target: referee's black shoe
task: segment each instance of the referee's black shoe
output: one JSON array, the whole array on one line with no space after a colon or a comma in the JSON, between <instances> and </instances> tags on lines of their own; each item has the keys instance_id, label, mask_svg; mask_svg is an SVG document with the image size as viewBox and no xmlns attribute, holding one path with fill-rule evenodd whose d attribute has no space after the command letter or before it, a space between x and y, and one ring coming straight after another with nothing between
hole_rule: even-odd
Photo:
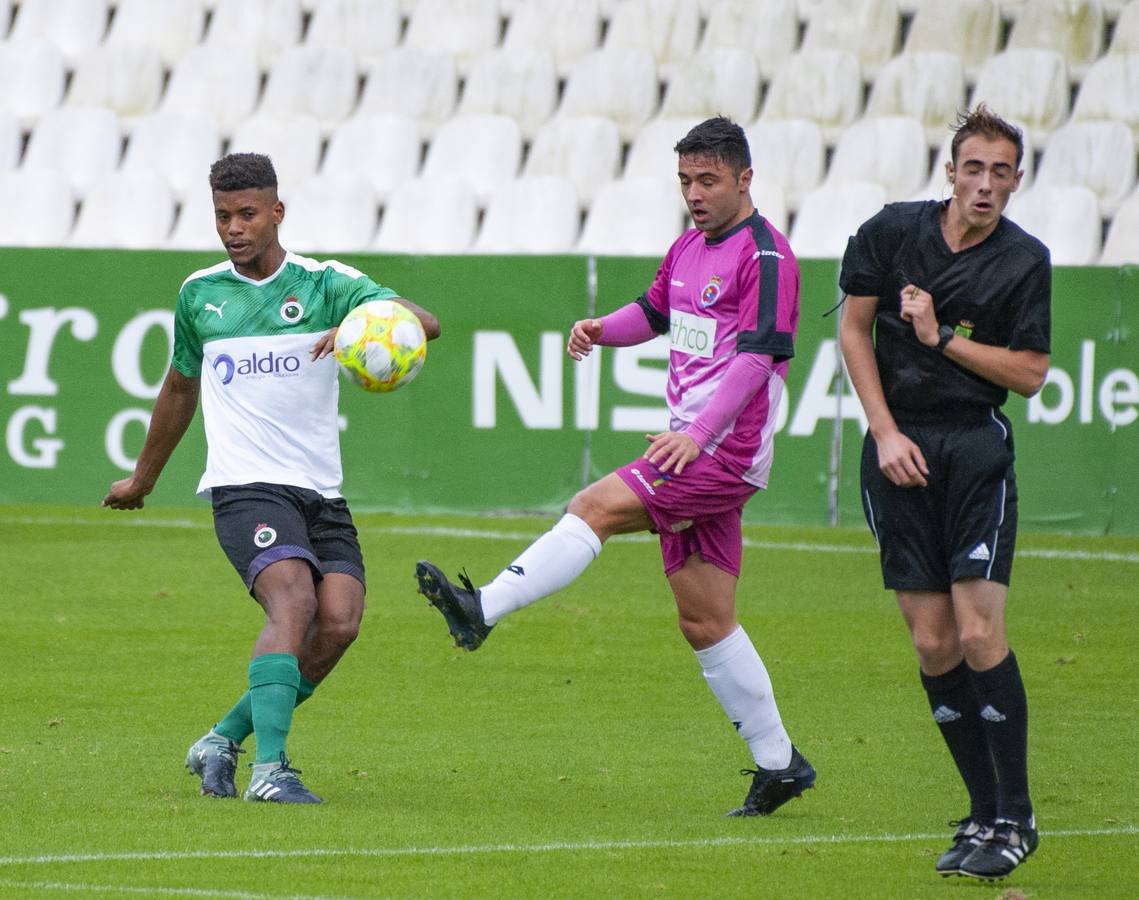
<instances>
[{"instance_id":1,"label":"referee's black shoe","mask_svg":"<svg viewBox=\"0 0 1139 900\"><path fill-rule=\"evenodd\" d=\"M952 846L939 857L935 866L936 871L943 876L947 876L959 874L961 865L992 833L991 826L970 817L962 820L953 821L948 824L958 826L954 835Z\"/></svg>"},{"instance_id":2,"label":"referee's black shoe","mask_svg":"<svg viewBox=\"0 0 1139 900\"><path fill-rule=\"evenodd\" d=\"M817 772L793 745L790 762L785 769L769 770L757 766L756 770L743 769L740 774L751 774L754 779L743 805L724 814L731 817L769 815L791 799L801 796L804 790L814 787Z\"/></svg>"},{"instance_id":3,"label":"referee's black shoe","mask_svg":"<svg viewBox=\"0 0 1139 900\"><path fill-rule=\"evenodd\" d=\"M988 881L998 880L1007 876L1034 852L1039 842L1039 835L1035 828L1010 821L998 819L989 835L960 865L959 874Z\"/></svg>"},{"instance_id":4,"label":"referee's black shoe","mask_svg":"<svg viewBox=\"0 0 1139 900\"><path fill-rule=\"evenodd\" d=\"M485 623L479 593L465 573L459 575L463 588L455 587L437 567L428 561L419 561L416 566L416 577L419 585L418 589L444 617L456 646L471 651L478 649L494 627Z\"/></svg>"}]
</instances>

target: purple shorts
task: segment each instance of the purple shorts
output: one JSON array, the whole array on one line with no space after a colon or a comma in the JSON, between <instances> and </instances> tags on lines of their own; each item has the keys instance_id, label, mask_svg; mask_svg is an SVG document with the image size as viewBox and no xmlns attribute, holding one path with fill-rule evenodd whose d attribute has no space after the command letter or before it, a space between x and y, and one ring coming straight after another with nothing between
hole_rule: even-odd
<instances>
[{"instance_id":1,"label":"purple shorts","mask_svg":"<svg viewBox=\"0 0 1139 900\"><path fill-rule=\"evenodd\" d=\"M671 472L662 475L654 465L642 457L618 469L616 473L638 496L652 520L659 535L665 575L669 576L681 568L692 553L699 553L703 560L734 576L739 576L742 554L741 518L743 506L758 489L723 467L711 456L703 453L687 466L679 477Z\"/></svg>"}]
</instances>

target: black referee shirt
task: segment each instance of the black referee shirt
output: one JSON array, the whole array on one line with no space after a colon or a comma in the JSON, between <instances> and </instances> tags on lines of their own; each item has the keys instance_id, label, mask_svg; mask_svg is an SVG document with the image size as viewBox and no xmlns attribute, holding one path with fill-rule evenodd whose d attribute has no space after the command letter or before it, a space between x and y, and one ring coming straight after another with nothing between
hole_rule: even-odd
<instances>
[{"instance_id":1,"label":"black referee shirt","mask_svg":"<svg viewBox=\"0 0 1139 900\"><path fill-rule=\"evenodd\" d=\"M971 418L1004 404L1009 391L955 364L935 349L920 344L911 324L900 319L901 288L911 282L932 295L937 319L971 340L1018 350L1050 351L1051 265L1049 251L1042 243L1002 215L994 232L979 244L954 254L943 239L937 200L889 204L862 225L849 241L841 266L840 286L847 295L879 297L875 321L875 353L886 402L898 421Z\"/></svg>"}]
</instances>

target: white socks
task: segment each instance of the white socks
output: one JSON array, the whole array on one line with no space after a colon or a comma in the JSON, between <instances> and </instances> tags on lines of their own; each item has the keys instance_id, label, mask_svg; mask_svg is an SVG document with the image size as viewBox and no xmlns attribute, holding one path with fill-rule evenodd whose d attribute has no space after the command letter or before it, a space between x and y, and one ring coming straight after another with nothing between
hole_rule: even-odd
<instances>
[{"instance_id":1,"label":"white socks","mask_svg":"<svg viewBox=\"0 0 1139 900\"><path fill-rule=\"evenodd\" d=\"M770 678L756 650L742 626L738 626L735 631L713 646L695 651L707 683L741 736L747 743L758 766L771 770L787 768L791 758L791 742L783 726L774 698Z\"/></svg>"},{"instance_id":2,"label":"white socks","mask_svg":"<svg viewBox=\"0 0 1139 900\"><path fill-rule=\"evenodd\" d=\"M600 552L602 544L591 528L579 517L567 513L550 530L531 545L490 583L479 590L485 622L491 626L504 616L563 588L584 571Z\"/></svg>"}]
</instances>

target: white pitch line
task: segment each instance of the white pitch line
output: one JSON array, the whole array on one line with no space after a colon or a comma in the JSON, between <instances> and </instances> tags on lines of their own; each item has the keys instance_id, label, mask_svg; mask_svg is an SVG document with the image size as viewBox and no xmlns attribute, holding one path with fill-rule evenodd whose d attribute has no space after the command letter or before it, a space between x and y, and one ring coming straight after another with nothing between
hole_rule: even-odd
<instances>
[{"instance_id":1,"label":"white pitch line","mask_svg":"<svg viewBox=\"0 0 1139 900\"><path fill-rule=\"evenodd\" d=\"M352 900L352 898L338 896L298 894L284 895L253 892L197 888L184 888L153 886L144 887L136 886L82 883L15 881L0 879L0 887L13 888L21 890L49 890L87 894L98 893L133 894L204 898L224 898L224 900Z\"/></svg>"},{"instance_id":2,"label":"white pitch line","mask_svg":"<svg viewBox=\"0 0 1139 900\"><path fill-rule=\"evenodd\" d=\"M535 844L502 843L485 845L369 848L322 848L283 850L161 851L131 851L116 853L55 854L20 857L0 857L0 866L42 865L46 864L125 861L164 861L242 859L280 859L356 857L371 858L453 856L496 854L525 854L563 852L597 852L692 849L739 846L764 846L775 847L817 844L866 844L945 840L944 832L925 833L833 835L811 835L796 837L729 836L683 840L629 840L539 843ZM1139 824L1101 829L1064 829L1041 831L1048 838L1070 838L1139 835Z\"/></svg>"},{"instance_id":3,"label":"white pitch line","mask_svg":"<svg viewBox=\"0 0 1139 900\"><path fill-rule=\"evenodd\" d=\"M199 530L212 530L213 524L186 519L144 519L140 518L72 519L61 517L0 517L0 524L47 525L55 527L97 527L118 526L138 528L161 528ZM432 526L364 526L357 529L362 534L437 537L503 541L533 541L543 532L530 532ZM1038 548L1025 548L1017 551L1016 556L1026 558L1139 564L1139 553ZM778 551L836 554L877 554L877 549L872 546L790 541L786 542L755 540L744 537L743 543L745 547ZM646 533L615 536L612 541L624 543L656 542L656 538Z\"/></svg>"}]
</instances>

